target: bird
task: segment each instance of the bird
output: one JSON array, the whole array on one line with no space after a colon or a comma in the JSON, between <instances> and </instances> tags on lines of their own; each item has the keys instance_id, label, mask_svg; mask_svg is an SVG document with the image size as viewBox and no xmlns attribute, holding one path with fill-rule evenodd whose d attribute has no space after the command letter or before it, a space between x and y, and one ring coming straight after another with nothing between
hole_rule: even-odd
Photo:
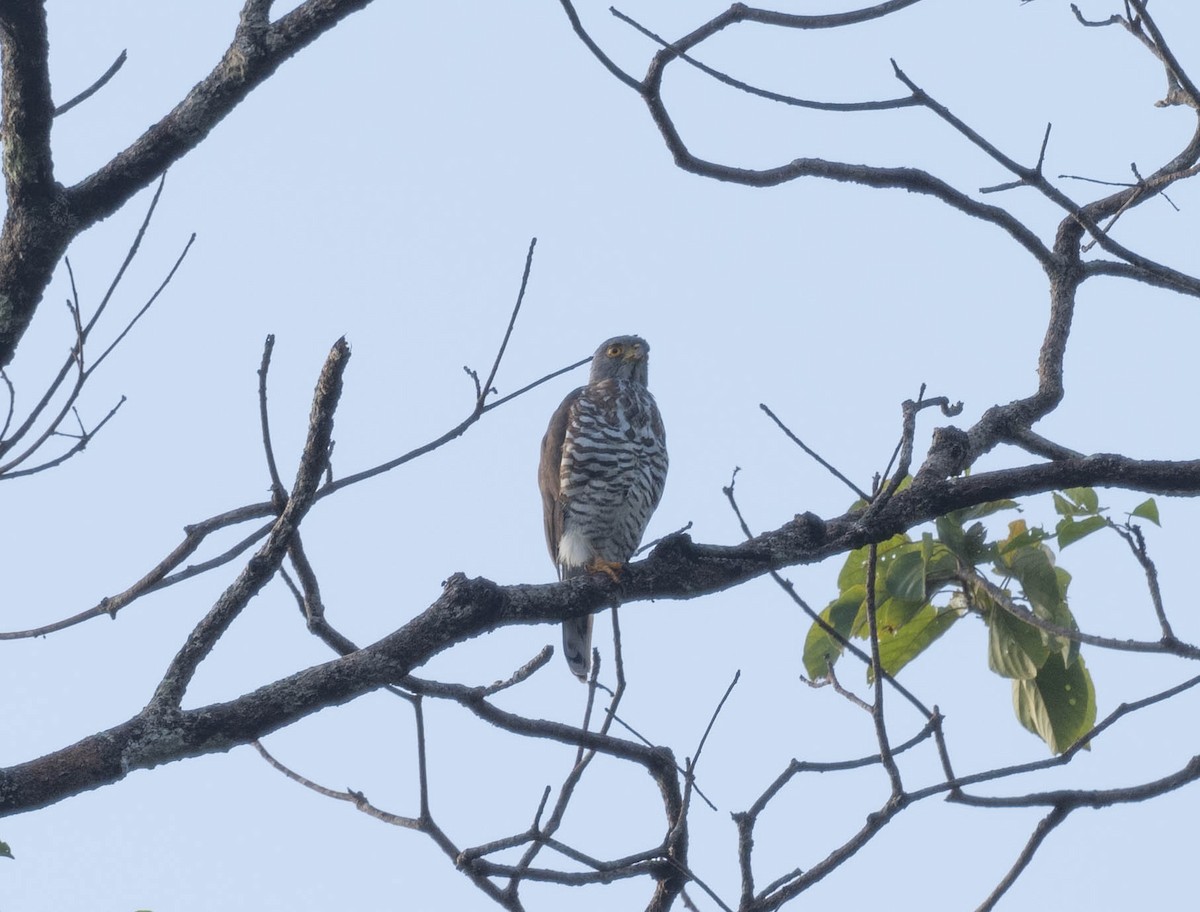
<instances>
[{"instance_id":1,"label":"bird","mask_svg":"<svg viewBox=\"0 0 1200 912\"><path fill-rule=\"evenodd\" d=\"M638 547L651 516L661 499L669 466L663 422L657 405L647 386L649 344L635 334L608 338L593 354L588 383L568 394L552 415L541 445L538 479L543 505L546 544L561 580L601 571L615 580ZM592 615L563 621L563 649L569 668L581 680L586 681L591 665Z\"/></svg>"}]
</instances>

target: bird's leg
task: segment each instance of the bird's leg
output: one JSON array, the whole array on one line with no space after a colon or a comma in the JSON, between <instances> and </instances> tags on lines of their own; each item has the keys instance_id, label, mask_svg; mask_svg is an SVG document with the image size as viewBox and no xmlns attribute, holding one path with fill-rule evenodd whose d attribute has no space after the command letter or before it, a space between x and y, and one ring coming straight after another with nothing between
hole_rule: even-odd
<instances>
[{"instance_id":1,"label":"bird's leg","mask_svg":"<svg viewBox=\"0 0 1200 912\"><path fill-rule=\"evenodd\" d=\"M599 557L595 557L588 563L586 568L589 573L602 573L608 576L614 583L619 581L620 575L625 566L625 562L617 562L609 561Z\"/></svg>"}]
</instances>

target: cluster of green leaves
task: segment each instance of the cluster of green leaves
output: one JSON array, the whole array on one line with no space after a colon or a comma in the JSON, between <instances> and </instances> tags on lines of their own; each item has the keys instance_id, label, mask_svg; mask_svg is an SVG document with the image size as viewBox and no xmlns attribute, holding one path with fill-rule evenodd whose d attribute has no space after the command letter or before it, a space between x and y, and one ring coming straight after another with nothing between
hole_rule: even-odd
<instances>
[{"instance_id":1,"label":"cluster of green leaves","mask_svg":"<svg viewBox=\"0 0 1200 912\"><path fill-rule=\"evenodd\" d=\"M1054 506L1060 518L1053 533L1019 519L1009 522L1005 538L991 539L982 519L1003 511L1020 509L1014 500L989 502L948 514L935 521L936 532L925 532L918 540L900 534L876 546L874 598L881 668L892 676L932 645L959 619L973 612L988 626L988 662L991 670L1011 680L1015 712L1022 725L1043 739L1052 751L1059 754L1074 745L1096 722L1095 688L1076 640L1030 622L1037 619L1062 631L1078 630L1066 596L1072 575L1056 565L1055 554L1046 542L1055 538L1060 550L1101 529L1112 525L1092 488L1076 488L1054 493ZM869 638L867 586L871 550L867 546L849 554L838 577L839 594L820 614L827 627L815 622L806 638L803 659L807 674L814 679L827 677L843 652L842 640ZM1158 523L1157 506L1149 499L1129 514Z\"/></svg>"}]
</instances>

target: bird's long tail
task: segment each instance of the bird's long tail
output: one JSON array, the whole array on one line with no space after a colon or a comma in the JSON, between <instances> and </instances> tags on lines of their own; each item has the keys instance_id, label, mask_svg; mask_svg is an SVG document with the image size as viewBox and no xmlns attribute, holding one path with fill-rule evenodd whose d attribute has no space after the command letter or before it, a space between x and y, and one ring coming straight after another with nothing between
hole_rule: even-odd
<instances>
[{"instance_id":1,"label":"bird's long tail","mask_svg":"<svg viewBox=\"0 0 1200 912\"><path fill-rule=\"evenodd\" d=\"M582 682L587 680L591 663L591 646L593 622L593 614L563 621L563 651L570 669Z\"/></svg>"}]
</instances>

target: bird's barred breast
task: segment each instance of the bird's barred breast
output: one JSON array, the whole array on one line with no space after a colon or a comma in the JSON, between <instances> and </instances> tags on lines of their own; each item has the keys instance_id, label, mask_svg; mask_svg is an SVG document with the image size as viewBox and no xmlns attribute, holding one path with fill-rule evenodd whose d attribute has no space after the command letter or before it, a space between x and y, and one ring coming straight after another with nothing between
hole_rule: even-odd
<instances>
[{"instance_id":1,"label":"bird's barred breast","mask_svg":"<svg viewBox=\"0 0 1200 912\"><path fill-rule=\"evenodd\" d=\"M567 431L561 468L562 492L565 500L564 531L560 545L560 562L573 564L585 555L620 562L628 560L637 547L662 490L668 464L661 438L661 423L652 397L644 389L628 383L614 383L615 389L601 389L596 396L584 394L578 402Z\"/></svg>"}]
</instances>

